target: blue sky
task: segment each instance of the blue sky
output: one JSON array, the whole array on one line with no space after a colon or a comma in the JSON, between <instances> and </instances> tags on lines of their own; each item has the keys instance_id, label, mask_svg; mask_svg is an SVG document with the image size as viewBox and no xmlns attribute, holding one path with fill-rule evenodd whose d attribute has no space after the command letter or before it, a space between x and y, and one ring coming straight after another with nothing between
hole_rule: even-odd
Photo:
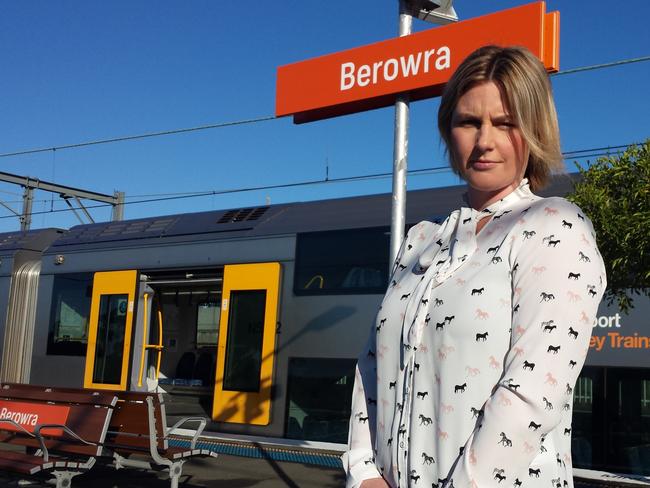
<instances>
[{"instance_id":1,"label":"blue sky","mask_svg":"<svg viewBox=\"0 0 650 488\"><path fill-rule=\"evenodd\" d=\"M63 145L108 138L270 116L274 113L276 68L281 65L393 37L398 33L397 0L232 2L216 1L0 1L0 153ZM145 195L231 189L323 179L328 163L330 179L392 171L394 109L388 108L297 126L288 118L226 128L0 159L0 170L100 192L125 191L128 201L146 199ZM556 77L553 82L559 114L563 149L568 151L639 142L650 137L650 96L650 61ZM561 11L561 70L650 55L649 1L636 0L614 3L601 0L547 1L547 10ZM351 183L338 183L130 205L124 210L127 218L295 201L390 192L391 178ZM437 99L412 103L409 154L409 170L446 165L435 124ZM455 7L462 20L529 2L456 0ZM32 228L73 226L79 222L66 212L34 215ZM447 172L409 178L409 189L456 184L459 179ZM64 208L64 202L37 191L34 213ZM0 199L19 210L21 188L0 183ZM19 229L18 219L0 207L0 233ZM92 210L97 221L110 219L109 209ZM415 19L415 30L436 28Z\"/></svg>"}]
</instances>

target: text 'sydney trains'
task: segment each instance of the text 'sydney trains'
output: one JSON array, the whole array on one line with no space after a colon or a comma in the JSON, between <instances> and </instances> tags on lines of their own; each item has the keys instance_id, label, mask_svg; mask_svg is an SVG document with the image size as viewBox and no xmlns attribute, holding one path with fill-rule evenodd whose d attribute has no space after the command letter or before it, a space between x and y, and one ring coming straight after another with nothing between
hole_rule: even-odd
<instances>
[{"instance_id":1,"label":"text 'sydney trains'","mask_svg":"<svg viewBox=\"0 0 650 488\"><path fill-rule=\"evenodd\" d=\"M0 308L1 380L45 385L120 390L162 390L169 418L200 414L212 418L207 431L341 444L346 443L355 361L363 347L388 282L390 194L341 199L197 213L76 226L68 230L49 229L0 234ZM602 304L586 365L574 391L573 448L574 467L646 475L650 473L650 300L637 298L632 312L625 316L614 307ZM439 219L462 204L462 186L408 192L407 223ZM571 177L556 178L544 195L564 195L572 189Z\"/></svg>"}]
</instances>

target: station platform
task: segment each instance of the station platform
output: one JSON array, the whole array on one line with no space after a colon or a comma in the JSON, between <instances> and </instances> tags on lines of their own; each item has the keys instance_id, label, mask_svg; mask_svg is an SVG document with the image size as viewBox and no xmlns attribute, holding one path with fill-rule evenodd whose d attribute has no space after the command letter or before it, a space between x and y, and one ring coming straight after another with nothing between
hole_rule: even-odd
<instances>
[{"instance_id":1,"label":"station platform","mask_svg":"<svg viewBox=\"0 0 650 488\"><path fill-rule=\"evenodd\" d=\"M252 441L237 441L219 438L201 438L197 447L211 449L220 453L218 458L198 458L185 463L179 488L336 488L346 486L338 452L319 449L290 446L269 445ZM72 488L161 488L170 487L167 472L131 468L116 470L112 467L98 464L88 472L73 479ZM575 488L631 488L650 487L646 479L613 475L598 479L590 479L591 473L576 469ZM44 488L52 485L45 480L29 480L6 476L0 472L0 486L13 488L24 487ZM176 437L170 443L178 445L187 445L187 439Z\"/></svg>"}]
</instances>

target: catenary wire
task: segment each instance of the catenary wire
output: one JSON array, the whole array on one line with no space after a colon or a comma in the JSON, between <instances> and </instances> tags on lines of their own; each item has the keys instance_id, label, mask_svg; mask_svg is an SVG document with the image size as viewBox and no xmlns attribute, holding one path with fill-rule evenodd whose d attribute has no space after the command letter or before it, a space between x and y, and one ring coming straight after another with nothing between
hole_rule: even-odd
<instances>
[{"instance_id":1,"label":"catenary wire","mask_svg":"<svg viewBox=\"0 0 650 488\"><path fill-rule=\"evenodd\" d=\"M222 128L231 126L258 123L282 118L284 117L266 116L256 118L234 121L184 128L126 136L103 139L72 144L45 148L40 148L18 151L4 153L0 153L0 158L25 155L67 149L73 149L90 146L164 136L213 129ZM624 65L641 62L650 61L650 56L643 56L629 59L559 71L551 76L558 76Z\"/></svg>"},{"instance_id":2,"label":"catenary wire","mask_svg":"<svg viewBox=\"0 0 650 488\"><path fill-rule=\"evenodd\" d=\"M311 180L300 182L224 190L209 190L201 191L131 195L125 198L133 198L156 197L144 200L127 202L123 205L130 204L148 203L159 201L179 199L245 192L305 186L328 183L336 183L387 178L393 173L377 173L368 175L361 175L331 179ZM590 157L610 156L613 150L626 148L633 145L638 145L638 143L568 151L564 151L565 160L574 159L582 159ZM416 176L438 172L450 171L448 165L407 171L409 175ZM109 204L100 204L85 207L90 209L112 206ZM57 212L70 211L69 207L57 210ZM41 212L35 212L32 214L51 213L51 210ZM5 202L7 203L20 203L21 201ZM35 204L42 200L34 200Z\"/></svg>"},{"instance_id":3,"label":"catenary wire","mask_svg":"<svg viewBox=\"0 0 650 488\"><path fill-rule=\"evenodd\" d=\"M132 205L186 199L200 197L221 195L266 190L288 188L315 185L381 179L391 177L392 172L336 178L329 178L291 183L287 183L225 190L212 190L195 192L164 194L134 195L130 198L153 196L154 198L125 202L121 205ZM612 150L626 148L633 145L638 145L638 142L625 145L620 145L569 151L563 153L565 160L576 159L594 158L612 155ZM409 176L416 176L451 171L450 166L438 166L407 171ZM34 215L69 212L73 209L67 208L55 209L31 213ZM111 204L98 204L84 207L90 209L111 207ZM16 217L13 215L0 216L1 219Z\"/></svg>"},{"instance_id":4,"label":"catenary wire","mask_svg":"<svg viewBox=\"0 0 650 488\"><path fill-rule=\"evenodd\" d=\"M634 58L612 62L570 69L562 70L550 76L558 76L599 69L612 67L629 64L641 62L650 61L650 56L644 56L642 57Z\"/></svg>"},{"instance_id":5,"label":"catenary wire","mask_svg":"<svg viewBox=\"0 0 650 488\"><path fill-rule=\"evenodd\" d=\"M347 177L314 180L310 180L299 182L234 189L224 190L217 190L188 194L171 196L126 202L120 205L131 205L192 198L210 196L266 190L315 185L379 179L391 177L393 172L389 173L380 173ZM450 171L449 166L440 166L409 171L408 174L412 176L417 176L434 173ZM32 215L66 212L72 211L69 207L46 211L32 212ZM112 204L97 204L85 206L86 209L91 209L112 207ZM14 214L13 215L0 216L0 219L9 218L15 218Z\"/></svg>"},{"instance_id":6,"label":"catenary wire","mask_svg":"<svg viewBox=\"0 0 650 488\"><path fill-rule=\"evenodd\" d=\"M111 138L59 146L55 146L47 148L40 148L28 150L5 153L0 153L0 158L25 155L53 151L67 149L73 149L96 145L135 140L177 134L241 125L263 122L276 119L276 116L265 116L252 119L247 119L206 125L187 128L183 128L163 131Z\"/></svg>"},{"instance_id":7,"label":"catenary wire","mask_svg":"<svg viewBox=\"0 0 650 488\"><path fill-rule=\"evenodd\" d=\"M629 144L568 151L563 152L564 160L577 159L583 159L587 157L598 157L611 155L613 151L635 145L639 145L636 143ZM150 194L128 195L125 198L163 197L174 196L203 196L217 194L210 190L203 191L167 193ZM334 179L314 180L320 183L331 182L350 181L383 177L389 173L382 173L378 175L363 175L352 177L348 177L341 179ZM446 168L449 171L449 167L442 167L428 168L408 171L408 174L417 176L434 170L441 171ZM239 189L242 191L254 191L270 188L262 187L251 189ZM283 186L276 186L273 188L282 188ZM228 190L229 193L235 190ZM290 184L296 186L300 184ZM315 184L310 182L309 184Z\"/></svg>"}]
</instances>

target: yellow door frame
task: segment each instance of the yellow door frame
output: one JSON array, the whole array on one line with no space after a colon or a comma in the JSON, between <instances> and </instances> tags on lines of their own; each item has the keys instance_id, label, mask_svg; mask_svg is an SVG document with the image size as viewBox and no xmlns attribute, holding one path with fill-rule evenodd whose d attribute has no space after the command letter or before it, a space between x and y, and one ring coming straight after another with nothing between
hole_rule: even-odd
<instances>
[{"instance_id":1,"label":"yellow door frame","mask_svg":"<svg viewBox=\"0 0 650 488\"><path fill-rule=\"evenodd\" d=\"M278 313L281 267L278 262L230 265L224 266L224 272L220 321L212 418L216 421L257 425L266 425L270 424L272 379L275 353L276 328ZM251 392L224 390L224 375L230 313L231 292L243 290L266 290L266 299L263 330L262 357L260 375L260 388L258 392Z\"/></svg>"},{"instance_id":2,"label":"yellow door frame","mask_svg":"<svg viewBox=\"0 0 650 488\"><path fill-rule=\"evenodd\" d=\"M134 270L120 271L96 272L94 276L88 335L88 341L84 377L84 388L103 389L126 391L128 384L129 369L131 358L131 347L134 309L138 272ZM93 382L93 376L96 351L100 304L101 296L106 295L115 295L124 294L128 295L122 359L120 384L97 383Z\"/></svg>"}]
</instances>

